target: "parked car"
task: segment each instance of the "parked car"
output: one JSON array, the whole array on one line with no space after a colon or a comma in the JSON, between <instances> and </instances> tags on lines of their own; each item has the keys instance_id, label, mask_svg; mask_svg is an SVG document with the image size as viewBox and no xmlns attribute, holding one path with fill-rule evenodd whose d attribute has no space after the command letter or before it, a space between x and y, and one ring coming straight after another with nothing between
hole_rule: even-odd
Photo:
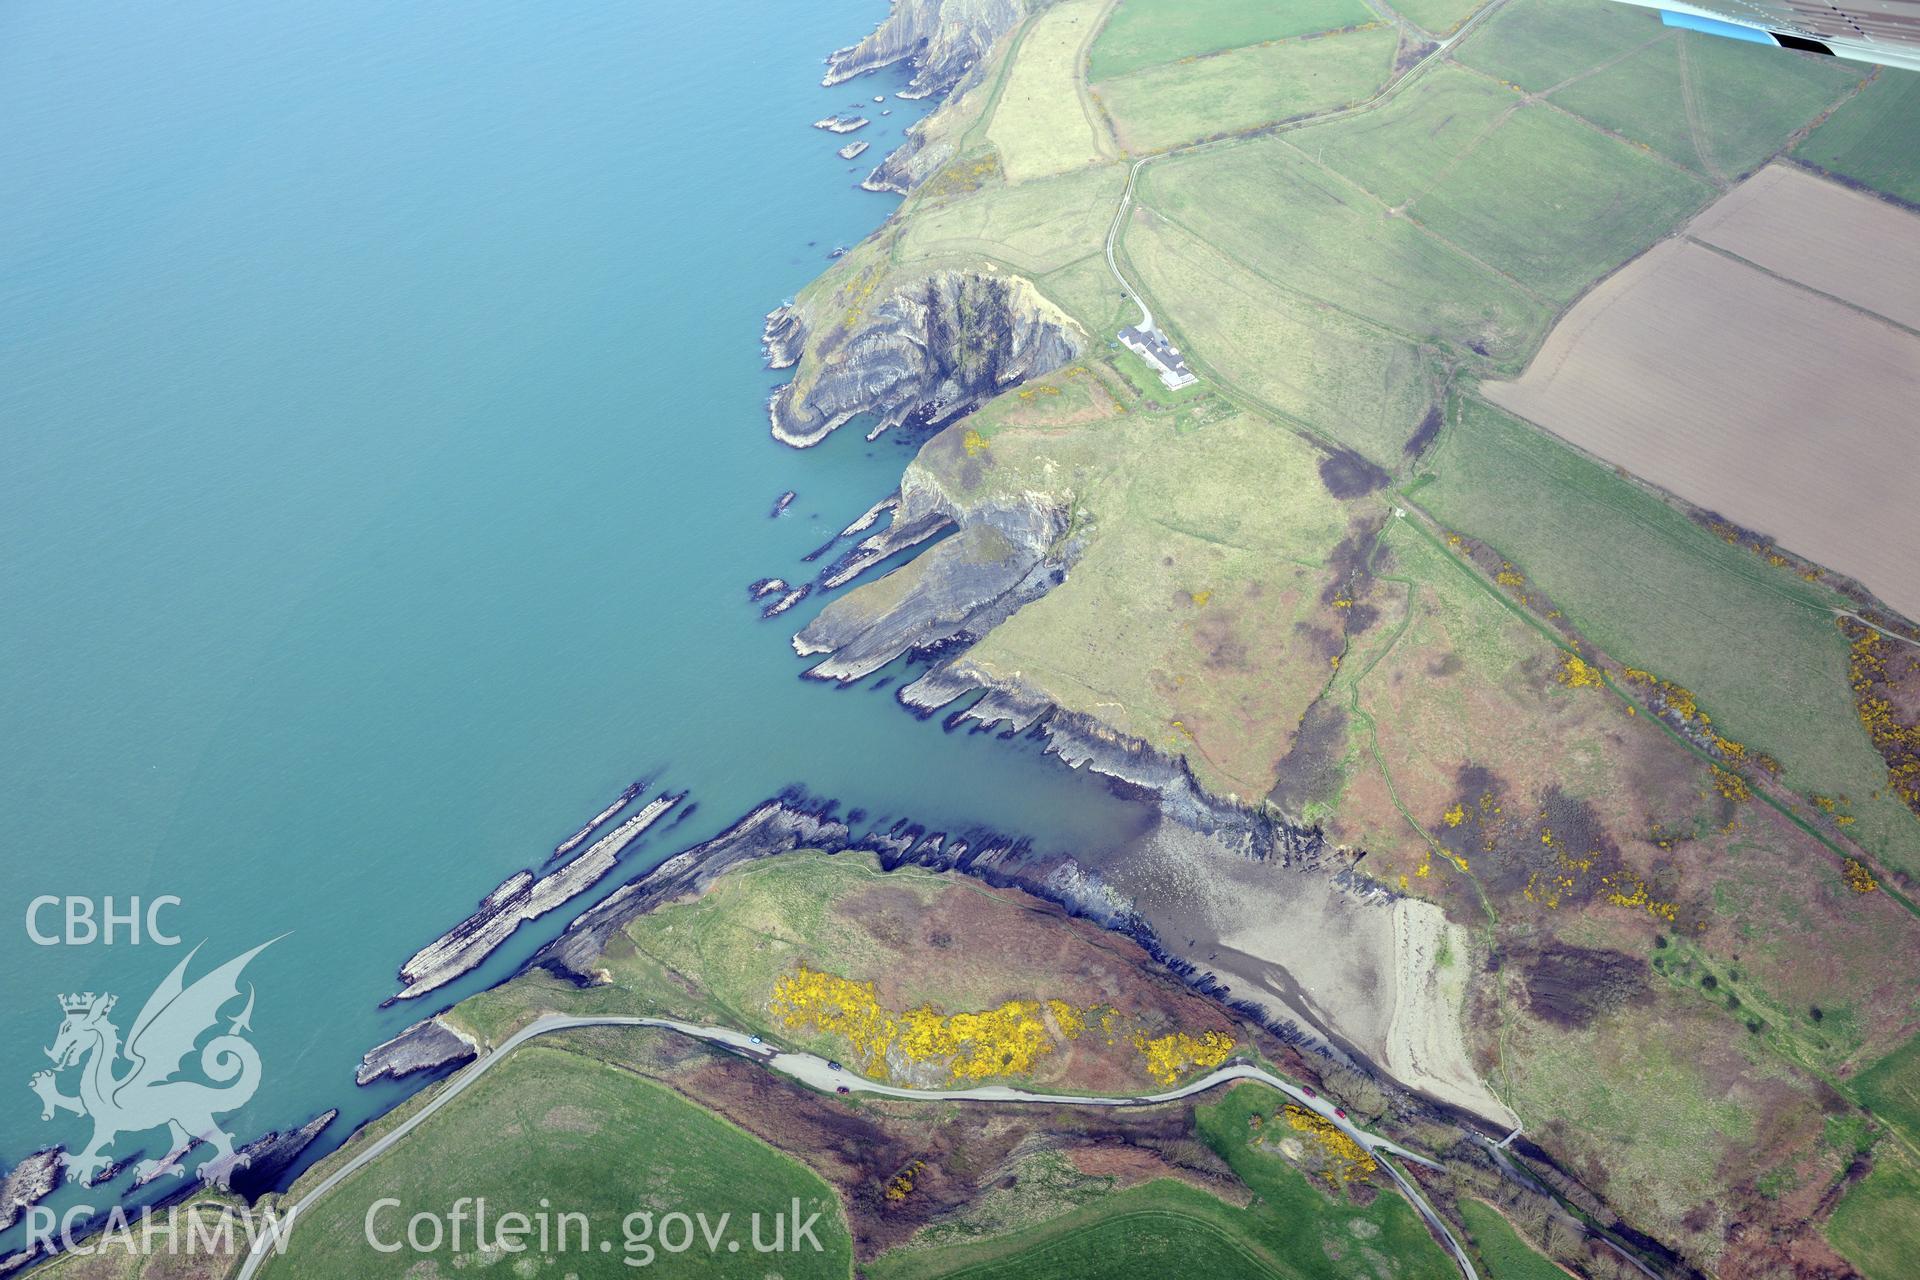
<instances>
[{"instance_id":1,"label":"parked car","mask_svg":"<svg viewBox=\"0 0 1920 1280\"><path fill-rule=\"evenodd\" d=\"M843 1070L842 1065L839 1061L830 1060L827 1064L831 1070L836 1071Z\"/></svg>"},{"instance_id":2,"label":"parked car","mask_svg":"<svg viewBox=\"0 0 1920 1280\"><path fill-rule=\"evenodd\" d=\"M843 1085L836 1086L836 1092L839 1094L849 1094L850 1090L849 1086Z\"/></svg>"},{"instance_id":3,"label":"parked car","mask_svg":"<svg viewBox=\"0 0 1920 1280\"><path fill-rule=\"evenodd\" d=\"M1315 1090L1310 1086L1303 1085L1301 1088L1303 1094L1310 1099L1318 1096Z\"/></svg>"},{"instance_id":4,"label":"parked car","mask_svg":"<svg viewBox=\"0 0 1920 1280\"><path fill-rule=\"evenodd\" d=\"M750 1044L757 1045L763 1044L762 1037L756 1034L750 1036Z\"/></svg>"},{"instance_id":5,"label":"parked car","mask_svg":"<svg viewBox=\"0 0 1920 1280\"><path fill-rule=\"evenodd\" d=\"M1342 1109L1336 1108L1334 1113L1337 1118L1343 1120L1347 1119L1347 1113Z\"/></svg>"}]
</instances>

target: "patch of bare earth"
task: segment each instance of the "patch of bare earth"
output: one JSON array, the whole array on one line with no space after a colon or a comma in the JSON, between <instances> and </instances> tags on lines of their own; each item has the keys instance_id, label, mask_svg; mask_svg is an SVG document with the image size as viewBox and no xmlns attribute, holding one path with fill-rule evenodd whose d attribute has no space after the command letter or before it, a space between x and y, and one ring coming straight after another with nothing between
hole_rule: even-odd
<instances>
[{"instance_id":1,"label":"patch of bare earth","mask_svg":"<svg viewBox=\"0 0 1920 1280\"><path fill-rule=\"evenodd\" d=\"M1920 334L1920 216L1850 193L1801 172L1766 169L1700 215L1685 237L1663 243L1598 287L1566 315L1520 380L1482 386L1487 398L1614 465L1750 528L1762 529L1787 548L1861 581L1896 610L1920 616L1920 471L1911 437L1913 406L1920 398Z\"/></svg>"},{"instance_id":2,"label":"patch of bare earth","mask_svg":"<svg viewBox=\"0 0 1920 1280\"><path fill-rule=\"evenodd\" d=\"M1438 905L1404 898L1393 905L1395 967L1397 972L1392 1017L1388 1027L1385 1062L1388 1072L1402 1082L1449 1103L1511 1126L1519 1120L1482 1081L1470 1058L1462 1025L1472 961L1468 931L1447 921Z\"/></svg>"}]
</instances>

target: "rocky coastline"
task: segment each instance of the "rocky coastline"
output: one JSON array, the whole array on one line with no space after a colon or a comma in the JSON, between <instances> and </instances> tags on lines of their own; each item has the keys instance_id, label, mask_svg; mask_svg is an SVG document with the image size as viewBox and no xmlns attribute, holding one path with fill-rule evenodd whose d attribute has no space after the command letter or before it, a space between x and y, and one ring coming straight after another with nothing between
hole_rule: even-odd
<instances>
[{"instance_id":1,"label":"rocky coastline","mask_svg":"<svg viewBox=\"0 0 1920 1280\"><path fill-rule=\"evenodd\" d=\"M908 87L896 96L912 99L948 94L981 65L994 43L1023 19L1027 8L1020 0L896 0L887 17L863 40L829 54L822 85L830 87L901 62L909 63L915 73Z\"/></svg>"},{"instance_id":2,"label":"rocky coastline","mask_svg":"<svg viewBox=\"0 0 1920 1280\"><path fill-rule=\"evenodd\" d=\"M623 850L684 798L685 792L660 795L569 862L542 877L524 869L511 875L481 901L474 913L439 938L417 952L398 968L402 989L386 1002L417 998L446 985L480 965L525 922L538 918L585 892L612 871Z\"/></svg>"},{"instance_id":3,"label":"rocky coastline","mask_svg":"<svg viewBox=\"0 0 1920 1280\"><path fill-rule=\"evenodd\" d=\"M763 333L770 368L799 367L793 380L774 391L767 410L774 438L799 449L816 445L855 416L873 413L879 420L870 437L915 419L936 425L961 415L1004 389L1071 363L1087 345L1078 325L1024 278L945 269L900 286L867 311L860 325L818 327L794 306L771 313Z\"/></svg>"},{"instance_id":4,"label":"rocky coastline","mask_svg":"<svg viewBox=\"0 0 1920 1280\"><path fill-rule=\"evenodd\" d=\"M329 1109L295 1129L271 1132L238 1148L239 1161L232 1176L231 1189L251 1203L277 1189L307 1150L338 1117L338 1109Z\"/></svg>"},{"instance_id":5,"label":"rocky coastline","mask_svg":"<svg viewBox=\"0 0 1920 1280\"><path fill-rule=\"evenodd\" d=\"M34 1152L26 1157L0 1178L0 1232L12 1227L30 1207L45 1199L58 1189L63 1177L64 1150L57 1146Z\"/></svg>"},{"instance_id":6,"label":"rocky coastline","mask_svg":"<svg viewBox=\"0 0 1920 1280\"><path fill-rule=\"evenodd\" d=\"M1037 855L1027 840L986 831L953 836L902 819L885 831L855 835L850 822L838 816L838 805L792 789L766 801L712 840L690 847L631 880L583 914L524 964L522 971L543 970L582 987L602 984L600 953L623 926L666 903L702 893L714 880L737 866L799 850L870 853L889 871L907 864L971 876L996 887L1018 888L1135 940L1156 961L1196 991L1217 1000L1291 1045L1325 1053L1320 1037L1250 1001L1238 1000L1218 978L1169 951L1145 916L1094 871L1065 855ZM1259 840L1270 840L1276 857L1307 857L1320 848L1319 832L1299 829L1210 800L1220 827L1244 838L1251 857Z\"/></svg>"},{"instance_id":7,"label":"rocky coastline","mask_svg":"<svg viewBox=\"0 0 1920 1280\"><path fill-rule=\"evenodd\" d=\"M382 1079L398 1079L428 1071L437 1071L464 1063L477 1056L478 1048L471 1040L436 1015L410 1025L395 1036L364 1053L355 1074L356 1085L365 1086Z\"/></svg>"},{"instance_id":8,"label":"rocky coastline","mask_svg":"<svg viewBox=\"0 0 1920 1280\"><path fill-rule=\"evenodd\" d=\"M547 861L557 861L572 852L588 839L591 835L629 804L651 785L651 778L641 778L630 784L609 804L556 846Z\"/></svg>"}]
</instances>

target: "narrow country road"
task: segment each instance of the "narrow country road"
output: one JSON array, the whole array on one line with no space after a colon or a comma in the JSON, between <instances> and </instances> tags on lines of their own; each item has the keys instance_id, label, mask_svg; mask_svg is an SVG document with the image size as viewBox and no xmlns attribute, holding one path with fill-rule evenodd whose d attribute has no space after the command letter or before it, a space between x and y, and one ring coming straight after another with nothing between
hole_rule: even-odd
<instances>
[{"instance_id":1,"label":"narrow country road","mask_svg":"<svg viewBox=\"0 0 1920 1280\"><path fill-rule=\"evenodd\" d=\"M1118 267L1115 255L1116 242L1131 203L1135 179L1140 169L1152 156L1135 161L1129 170L1127 180L1106 238L1105 253L1110 271L1126 295L1140 308L1141 320L1136 327L1143 333L1150 333L1153 329L1152 315L1140 293L1130 285Z\"/></svg>"},{"instance_id":2,"label":"narrow country road","mask_svg":"<svg viewBox=\"0 0 1920 1280\"><path fill-rule=\"evenodd\" d=\"M953 1089L914 1089L874 1082L831 1066L828 1061L813 1054L785 1052L754 1042L750 1034L725 1027L706 1027L667 1018L614 1015L579 1017L555 1015L536 1020L451 1077L443 1090L404 1122L375 1140L293 1203L281 1217L281 1230L257 1235L235 1280L252 1280L278 1239L283 1249L302 1212L401 1140L527 1041L554 1032L604 1026L661 1028L724 1047L813 1088L917 1101L964 1101L1117 1107L1145 1106L1181 1100L1235 1080L1263 1082L1318 1113L1375 1157L1435 1232L1446 1241L1468 1280L1480 1279L1456 1238L1407 1177L1382 1157L1390 1155L1440 1170L1438 1163L1351 1124L1328 1101L1251 1064L1233 1063L1181 1087L1155 1094L1127 1097L1038 1093L1000 1085Z\"/></svg>"}]
</instances>

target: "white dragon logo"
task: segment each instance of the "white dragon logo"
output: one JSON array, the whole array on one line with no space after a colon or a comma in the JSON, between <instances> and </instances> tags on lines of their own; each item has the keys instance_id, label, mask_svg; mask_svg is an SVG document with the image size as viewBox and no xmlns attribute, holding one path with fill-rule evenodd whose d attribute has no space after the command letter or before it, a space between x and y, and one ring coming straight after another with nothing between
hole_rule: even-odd
<instances>
[{"instance_id":1,"label":"white dragon logo","mask_svg":"<svg viewBox=\"0 0 1920 1280\"><path fill-rule=\"evenodd\" d=\"M136 1172L141 1180L184 1173L180 1160L198 1140L211 1145L214 1155L198 1170L203 1182L226 1189L235 1169L247 1163L214 1117L238 1110L253 1096L261 1079L258 1052L239 1032L249 1030L255 995L249 983L244 1010L199 1050L199 1069L208 1081L175 1078L205 1032L218 1026L221 1009L239 997L240 971L271 941L246 952L186 986L182 978L198 947L184 958L146 1001L122 1044L118 1028L108 1019L118 997L90 992L60 997L64 1018L54 1042L46 1051L55 1068L36 1072L29 1085L42 1101L42 1121L63 1110L93 1118L95 1130L84 1151L62 1157L70 1178L85 1184L112 1163L103 1153L118 1137L168 1127L171 1146L163 1159L142 1161ZM77 1065L81 1069L77 1097L61 1093L57 1075Z\"/></svg>"}]
</instances>

